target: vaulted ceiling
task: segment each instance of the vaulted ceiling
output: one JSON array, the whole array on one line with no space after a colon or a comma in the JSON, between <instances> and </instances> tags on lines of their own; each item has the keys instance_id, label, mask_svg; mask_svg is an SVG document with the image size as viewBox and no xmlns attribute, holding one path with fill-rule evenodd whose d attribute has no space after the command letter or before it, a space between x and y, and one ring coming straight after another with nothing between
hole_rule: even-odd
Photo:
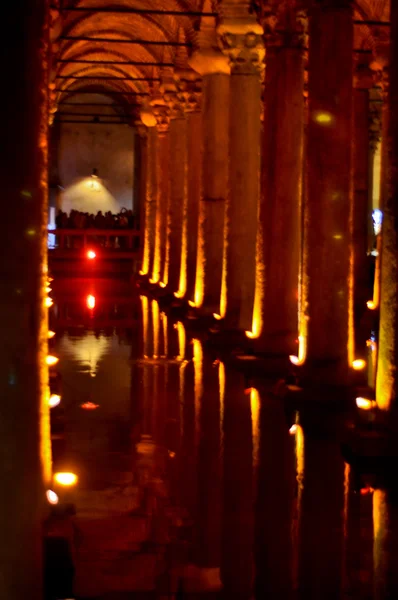
<instances>
[{"instance_id":1,"label":"vaulted ceiling","mask_svg":"<svg viewBox=\"0 0 398 600\"><path fill-rule=\"evenodd\" d=\"M121 107L128 118L136 118L138 105L145 101L158 86L160 75L175 64L187 64L187 60L195 46L196 35L203 13L215 15L219 2L208 0L63 0L63 8L55 7L51 10L52 63L51 80L52 96L51 111L56 112L60 102L74 97L77 92L104 93ZM388 39L389 27L373 24L356 24L355 29L355 48L363 55L376 53L379 42ZM356 21L389 21L389 0L357 0L354 4L354 17Z\"/></svg>"}]
</instances>

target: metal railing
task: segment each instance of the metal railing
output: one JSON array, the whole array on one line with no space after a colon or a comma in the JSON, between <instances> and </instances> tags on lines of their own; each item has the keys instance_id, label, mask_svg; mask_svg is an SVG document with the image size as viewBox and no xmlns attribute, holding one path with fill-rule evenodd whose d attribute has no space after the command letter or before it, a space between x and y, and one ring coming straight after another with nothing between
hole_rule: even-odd
<instances>
[{"instance_id":1,"label":"metal railing","mask_svg":"<svg viewBox=\"0 0 398 600\"><path fill-rule=\"evenodd\" d=\"M139 247L140 231L136 229L96 229L92 228L82 229L74 229L58 228L60 229L48 230L48 233L55 236L55 244L54 249L60 249L65 250L82 248L97 247L112 250L117 250L119 249L123 251L130 250L136 251Z\"/></svg>"}]
</instances>

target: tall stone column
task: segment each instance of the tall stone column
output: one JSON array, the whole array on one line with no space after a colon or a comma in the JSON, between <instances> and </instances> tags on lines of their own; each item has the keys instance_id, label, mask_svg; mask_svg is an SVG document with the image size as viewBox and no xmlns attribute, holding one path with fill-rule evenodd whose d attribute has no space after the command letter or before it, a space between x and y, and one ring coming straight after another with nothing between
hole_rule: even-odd
<instances>
[{"instance_id":1,"label":"tall stone column","mask_svg":"<svg viewBox=\"0 0 398 600\"><path fill-rule=\"evenodd\" d=\"M147 156L145 174L145 179L144 240L142 266L140 274L151 276L153 269L155 251L156 229L156 214L158 189L157 176L157 145L158 141L157 137L156 120L153 116L153 122L148 120L147 133L147 143L146 152Z\"/></svg>"},{"instance_id":2,"label":"tall stone column","mask_svg":"<svg viewBox=\"0 0 398 600\"><path fill-rule=\"evenodd\" d=\"M43 599L42 582L42 523L45 507L44 474L51 479L51 457L45 454L45 431L49 429L48 398L47 392L48 372L45 359L47 352L47 312L44 305L47 274L47 215L48 193L47 185L48 169L48 18L47 3L43 0L19 0L10 6L5 19L5 30L0 43L2 55L8 57L3 66L3 75L13 92L1 95L2 111L7 116L3 124L2 191L6 200L2 207L2 221L4 234L0 237L1 275L0 281L1 333L0 389L1 393L0 418L0 469L1 491L0 540L0 597L21 600L28 598L39 600ZM48 459L49 473L44 467Z\"/></svg>"},{"instance_id":3,"label":"tall stone column","mask_svg":"<svg viewBox=\"0 0 398 600\"><path fill-rule=\"evenodd\" d=\"M167 238L169 195L169 162L170 158L169 151L170 147L169 136L169 110L167 106L163 104L157 104L154 108L154 113L157 120L157 178L158 186L156 216L156 230L155 253L152 278L153 283L163 283L163 279L165 270L167 255Z\"/></svg>"},{"instance_id":4,"label":"tall stone column","mask_svg":"<svg viewBox=\"0 0 398 600\"><path fill-rule=\"evenodd\" d=\"M229 130L229 102L230 70L228 58L222 54L218 47L214 17L202 18L201 27L198 35L199 51L194 53L190 62L191 66L202 75L202 129L203 143L202 184L199 215L196 280L194 302L197 307L202 309L205 314L220 313L220 304L223 266L224 226L225 207L228 182Z\"/></svg>"},{"instance_id":5,"label":"tall stone column","mask_svg":"<svg viewBox=\"0 0 398 600\"><path fill-rule=\"evenodd\" d=\"M222 13L223 17L218 29L224 51L229 57L231 62L230 103L230 153L229 176L229 196L227 202L225 244L225 295L221 302L226 304L220 311L226 317L227 328L242 330L251 330L253 313L256 277L256 245L260 184L260 131L261 127L260 114L261 90L260 75L263 65L264 52L262 36L263 29L249 12L249 2L238 3L228 0L222 4Z\"/></svg>"},{"instance_id":6,"label":"tall stone column","mask_svg":"<svg viewBox=\"0 0 398 600\"><path fill-rule=\"evenodd\" d=\"M369 122L370 118L369 105L369 89L373 84L372 73L366 64L357 66L355 71L354 80L355 85L353 103L354 118L353 123L354 127L353 144L353 166L354 184L352 230L353 242L353 309L355 341L355 358L366 358L366 342L369 332L364 321L367 310L367 305L371 292L369 284L369 260L367 255L368 247L368 230L371 207L369 199L369 175L370 161Z\"/></svg>"},{"instance_id":7,"label":"tall stone column","mask_svg":"<svg viewBox=\"0 0 398 600\"><path fill-rule=\"evenodd\" d=\"M170 153L169 193L168 226L168 264L167 283L170 291L181 297L185 295L185 284L184 279L186 275L186 222L187 200L187 121L185 116L183 103L179 101L176 94L170 93L169 97L170 117L169 149Z\"/></svg>"},{"instance_id":8,"label":"tall stone column","mask_svg":"<svg viewBox=\"0 0 398 600\"><path fill-rule=\"evenodd\" d=\"M307 367L313 377L317 371L324 382L344 383L347 378L352 340L349 334L350 324L350 256L351 252L350 225L351 187L352 93L353 61L352 57L353 35L352 8L349 0L340 1L337 5L327 0L321 0L309 10L309 110L307 162L308 186L306 214L306 240L305 244L308 309Z\"/></svg>"},{"instance_id":9,"label":"tall stone column","mask_svg":"<svg viewBox=\"0 0 398 600\"><path fill-rule=\"evenodd\" d=\"M253 334L262 322L262 330L259 342L260 349L270 354L288 356L297 353L298 321L298 294L301 247L302 169L304 121L304 73L305 17L304 13L291 10L278 13L278 25L267 15L264 22L266 49L266 73L264 103L265 112L264 117L262 189L260 209L260 221L262 233L262 254L259 258L264 268L265 289L262 294L261 315L254 315ZM256 323L255 319L260 319L260 324Z\"/></svg>"},{"instance_id":10,"label":"tall stone column","mask_svg":"<svg viewBox=\"0 0 398 600\"><path fill-rule=\"evenodd\" d=\"M199 104L199 95L191 95L191 102L187 102L188 154L188 195L187 218L187 274L186 291L187 299L194 303L195 299L196 271L197 263L198 233L199 227L199 209L202 191L202 168L203 152L202 115Z\"/></svg>"},{"instance_id":11,"label":"tall stone column","mask_svg":"<svg viewBox=\"0 0 398 600\"><path fill-rule=\"evenodd\" d=\"M145 234L145 205L146 189L147 167L147 128L143 125L139 123L135 125L136 129L135 142L135 159L134 188L135 196L134 209L137 223L140 230L140 244L141 264L142 262Z\"/></svg>"},{"instance_id":12,"label":"tall stone column","mask_svg":"<svg viewBox=\"0 0 398 600\"><path fill-rule=\"evenodd\" d=\"M396 70L398 66L398 5L392 2L390 18L391 24L389 73L389 89L386 96L386 107L383 111L383 134L382 143L385 147L383 154L387 169L382 164L382 177L384 170L386 180L382 184L382 204L383 216L381 262L380 317L378 361L376 384L376 400L379 408L383 410L391 410L396 408L398 394L397 375L398 353L398 233L397 229L398 215L398 118L395 108L398 97L398 75ZM384 118L387 109L388 119Z\"/></svg>"}]
</instances>

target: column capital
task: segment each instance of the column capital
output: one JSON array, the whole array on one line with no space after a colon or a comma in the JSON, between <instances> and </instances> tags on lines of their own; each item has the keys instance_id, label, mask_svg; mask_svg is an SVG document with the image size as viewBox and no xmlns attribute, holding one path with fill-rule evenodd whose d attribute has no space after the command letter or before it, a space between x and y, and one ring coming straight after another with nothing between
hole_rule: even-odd
<instances>
[{"instance_id":1,"label":"column capital","mask_svg":"<svg viewBox=\"0 0 398 600\"><path fill-rule=\"evenodd\" d=\"M157 104L153 106L153 110L157 123L157 130L159 134L165 134L169 131L170 117L170 110L167 104Z\"/></svg>"},{"instance_id":2,"label":"column capital","mask_svg":"<svg viewBox=\"0 0 398 600\"><path fill-rule=\"evenodd\" d=\"M264 40L266 48L274 46L281 47L307 48L308 44L308 20L307 11L302 8L282 2L276 5L268 3L264 5L258 2L258 12L259 20L264 30Z\"/></svg>"},{"instance_id":3,"label":"column capital","mask_svg":"<svg viewBox=\"0 0 398 600\"><path fill-rule=\"evenodd\" d=\"M357 64L354 70L354 87L357 89L368 90L372 88L375 84L375 72L371 69L367 63L361 63Z\"/></svg>"},{"instance_id":4,"label":"column capital","mask_svg":"<svg viewBox=\"0 0 398 600\"><path fill-rule=\"evenodd\" d=\"M192 112L200 110L201 94L201 79L192 70L188 73L182 73L177 82L178 92L178 96L183 104L185 112Z\"/></svg>"},{"instance_id":5,"label":"column capital","mask_svg":"<svg viewBox=\"0 0 398 600\"><path fill-rule=\"evenodd\" d=\"M221 21L218 27L219 43L224 53L229 57L231 65L233 71L244 74L259 74L264 68L264 62L265 52L263 38L263 28L258 22L256 16L249 12L250 6L248 2L238 4L228 1L221 5Z\"/></svg>"},{"instance_id":6,"label":"column capital","mask_svg":"<svg viewBox=\"0 0 398 600\"><path fill-rule=\"evenodd\" d=\"M230 74L230 67L228 57L223 54L218 46L218 42L216 26L216 21L214 17L202 17L200 28L196 35L195 44L196 48L188 62L191 67L198 73L203 76L213 74Z\"/></svg>"}]
</instances>

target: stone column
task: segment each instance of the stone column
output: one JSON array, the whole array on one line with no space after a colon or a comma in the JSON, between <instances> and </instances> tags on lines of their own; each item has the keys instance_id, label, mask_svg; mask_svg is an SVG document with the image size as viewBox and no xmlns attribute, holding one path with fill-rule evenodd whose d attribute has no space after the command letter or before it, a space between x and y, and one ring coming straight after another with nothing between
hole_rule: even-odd
<instances>
[{"instance_id":1,"label":"stone column","mask_svg":"<svg viewBox=\"0 0 398 600\"><path fill-rule=\"evenodd\" d=\"M171 292L178 296L184 296L185 290L184 278L186 274L186 221L187 199L187 123L183 103L179 101L176 94L168 93L168 99L170 110L170 131L169 135L170 145L170 178L168 220L168 270L166 282Z\"/></svg>"},{"instance_id":2,"label":"stone column","mask_svg":"<svg viewBox=\"0 0 398 600\"><path fill-rule=\"evenodd\" d=\"M225 295L221 302L226 306L221 308L221 315L225 316L228 329L251 330L252 324L256 277L256 245L260 184L260 131L261 127L260 114L261 90L260 76L264 54L262 35L263 29L249 12L249 2L236 3L228 0L222 4L223 17L218 29L222 45L231 62L230 144L229 194L226 213L225 266Z\"/></svg>"},{"instance_id":3,"label":"stone column","mask_svg":"<svg viewBox=\"0 0 398 600\"><path fill-rule=\"evenodd\" d=\"M156 216L156 230L155 253L154 265L152 279L153 283L163 283L167 253L167 225L169 198L169 162L170 158L169 151L169 110L167 106L163 104L158 104L153 108L157 121L157 178L158 186Z\"/></svg>"},{"instance_id":4,"label":"stone column","mask_svg":"<svg viewBox=\"0 0 398 600\"><path fill-rule=\"evenodd\" d=\"M350 228L350 208L352 200L351 180L352 108L352 87L353 67L352 63L353 35L352 8L349 0L344 0L335 5L328 0L322 0L309 10L309 79L308 83L309 101L308 144L307 159L308 183L305 250L308 287L308 310L307 367L315 375L315 368L325 383L328 378L335 383L347 380L352 340L349 336L350 320L350 255L351 251Z\"/></svg>"},{"instance_id":5,"label":"stone column","mask_svg":"<svg viewBox=\"0 0 398 600\"><path fill-rule=\"evenodd\" d=\"M398 117L395 109L398 98L398 76L397 72L398 60L398 5L392 1L390 18L391 22L389 76L389 94L387 88L386 108L389 117L385 120L385 110L383 110L383 138L382 142L385 147L383 155L386 159L388 169L381 171L386 180L382 184L382 204L383 216L381 262L380 317L378 363L376 382L376 398L379 409L390 410L397 407L398 388L397 381L398 347L398 234L397 226L398 216L397 196L398 192Z\"/></svg>"},{"instance_id":6,"label":"stone column","mask_svg":"<svg viewBox=\"0 0 398 600\"><path fill-rule=\"evenodd\" d=\"M220 313L220 303L223 265L224 225L225 205L228 181L229 129L229 101L230 69L227 58L220 51L218 47L214 18L202 18L201 28L198 34L199 51L194 53L190 62L191 66L202 75L202 115L203 161L201 199L199 209L199 221L196 278L194 302L197 307L202 309L205 314Z\"/></svg>"},{"instance_id":7,"label":"stone column","mask_svg":"<svg viewBox=\"0 0 398 600\"><path fill-rule=\"evenodd\" d=\"M353 142L353 166L354 184L352 230L353 246L353 309L355 341L354 345L355 351L355 358L366 358L366 341L369 336L369 331L364 321L367 311L367 302L371 296L369 281L370 263L367 255L368 247L368 229L370 213L369 188L370 149L369 136L369 89L373 83L372 73L366 64L359 64L355 71L354 80L355 84L353 106L354 117L353 122L354 129Z\"/></svg>"},{"instance_id":8,"label":"stone column","mask_svg":"<svg viewBox=\"0 0 398 600\"><path fill-rule=\"evenodd\" d=\"M8 57L3 66L3 74L12 92L2 95L3 124L2 191L5 201L2 207L2 222L4 234L0 237L1 273L0 283L1 333L0 389L1 393L0 420L0 469L1 491L0 541L0 598L42 600L42 520L45 515L45 498L44 477L48 487L51 476L51 447L47 453L45 433L49 434L48 394L48 370L45 360L47 352L47 312L44 305L47 274L47 245L48 165L48 21L47 3L43 0L19 0L9 7L5 23L5 30L0 43L2 55Z\"/></svg>"},{"instance_id":9,"label":"stone column","mask_svg":"<svg viewBox=\"0 0 398 600\"><path fill-rule=\"evenodd\" d=\"M260 209L260 220L262 232L262 254L259 258L263 264L265 284L261 307L262 332L259 346L262 350L274 355L288 356L297 353L298 321L298 294L301 247L302 170L304 119L304 75L305 15L291 11L280 14L276 34L270 24L269 14L264 21L265 38L267 50L264 103L265 109L264 119L262 193ZM254 314L254 333L257 328L255 321L260 316Z\"/></svg>"},{"instance_id":10,"label":"stone column","mask_svg":"<svg viewBox=\"0 0 398 600\"><path fill-rule=\"evenodd\" d=\"M136 124L135 147L135 175L134 173L135 185L134 187L137 200L135 203L134 207L137 223L140 230L140 246L141 256L143 255L145 228L145 206L146 188L147 166L147 128L141 124Z\"/></svg>"},{"instance_id":11,"label":"stone column","mask_svg":"<svg viewBox=\"0 0 398 600\"><path fill-rule=\"evenodd\" d=\"M147 146L145 176L144 233L144 240L142 266L140 274L151 276L153 269L155 249L156 229L156 215L158 187L157 182L157 137L156 120L147 127Z\"/></svg>"},{"instance_id":12,"label":"stone column","mask_svg":"<svg viewBox=\"0 0 398 600\"><path fill-rule=\"evenodd\" d=\"M192 94L188 100L187 104L188 150L188 196L187 219L187 274L186 293L188 301L195 302L195 296L196 272L197 262L198 234L199 224L199 209L202 192L202 171L203 149L202 116L199 104L199 98L198 94Z\"/></svg>"}]
</instances>

